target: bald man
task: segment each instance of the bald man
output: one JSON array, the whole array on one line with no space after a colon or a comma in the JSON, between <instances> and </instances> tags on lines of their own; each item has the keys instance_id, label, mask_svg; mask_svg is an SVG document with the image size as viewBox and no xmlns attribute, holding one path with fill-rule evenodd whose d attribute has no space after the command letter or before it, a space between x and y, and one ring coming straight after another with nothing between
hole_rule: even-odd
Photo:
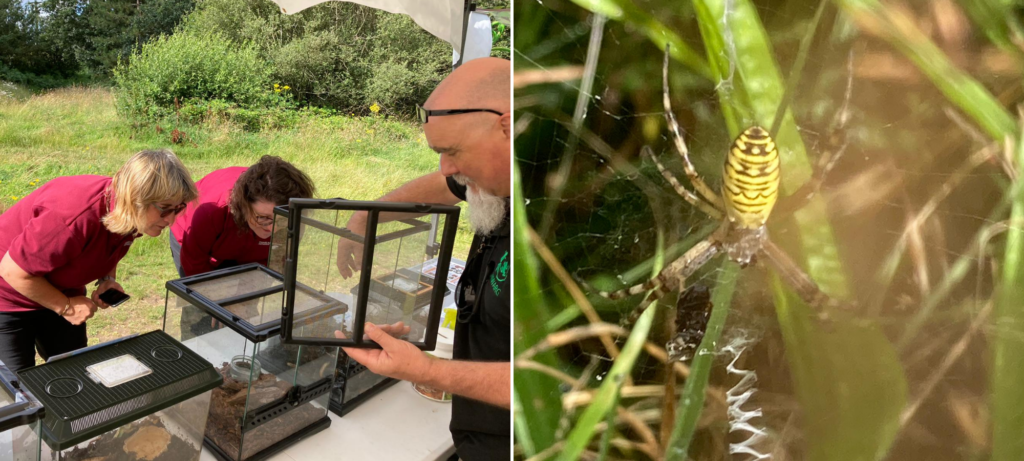
<instances>
[{"instance_id":1,"label":"bald man","mask_svg":"<svg viewBox=\"0 0 1024 461\"><path fill-rule=\"evenodd\" d=\"M454 361L432 359L410 343L394 338L408 331L404 325L379 327L366 323L365 334L382 346L382 350L344 349L349 356L368 367L372 372L437 388L454 394L450 428L459 458L466 461L510 459L510 389L511 385L510 318L510 225L509 221L511 116L510 111L510 62L497 58L483 58L467 62L444 79L418 111L429 146L440 155L440 170L411 181L379 199L385 201L440 203L450 205L466 200L469 205L469 218L475 234L465 270L456 289L459 313L455 332ZM342 238L338 246L338 269L346 279L359 269L362 246ZM366 213L356 213L346 225L351 230L365 229ZM381 221L390 218L382 213Z\"/></svg>"}]
</instances>

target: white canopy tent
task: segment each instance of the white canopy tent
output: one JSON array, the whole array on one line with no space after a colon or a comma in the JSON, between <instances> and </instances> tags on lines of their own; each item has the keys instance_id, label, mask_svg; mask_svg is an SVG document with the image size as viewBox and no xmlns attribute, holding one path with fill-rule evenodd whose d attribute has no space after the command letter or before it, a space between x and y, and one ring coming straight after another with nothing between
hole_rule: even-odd
<instances>
[{"instance_id":1,"label":"white canopy tent","mask_svg":"<svg viewBox=\"0 0 1024 461\"><path fill-rule=\"evenodd\" d=\"M409 15L417 24L427 31L452 45L455 52L461 55L465 38L465 34L471 2L467 0L342 0L394 13ZM341 0L272 0L278 5L284 14L294 14L308 8L327 1L343 1Z\"/></svg>"}]
</instances>

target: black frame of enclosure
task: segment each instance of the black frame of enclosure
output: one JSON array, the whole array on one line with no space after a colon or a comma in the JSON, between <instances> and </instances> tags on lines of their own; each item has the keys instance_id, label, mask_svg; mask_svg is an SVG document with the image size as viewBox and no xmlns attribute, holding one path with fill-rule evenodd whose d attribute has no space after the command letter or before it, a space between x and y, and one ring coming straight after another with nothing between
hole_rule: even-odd
<instances>
[{"instance_id":1,"label":"black frame of enclosure","mask_svg":"<svg viewBox=\"0 0 1024 461\"><path fill-rule=\"evenodd\" d=\"M350 363L355 363L363 368L350 376L347 369L344 379L344 387L341 391L341 400L335 399L335 392L339 387L337 377L333 384L329 400L329 410L340 417L344 416L353 410L367 400L393 385L399 382L399 380L374 373L364 366L360 364L346 354L344 358L346 369ZM348 392L348 388L350 379L362 373L368 373L382 378L382 380L372 386L362 393L347 402L344 401L345 396ZM342 366L342 358L339 356L336 367Z\"/></svg>"},{"instance_id":2,"label":"black frame of enclosure","mask_svg":"<svg viewBox=\"0 0 1024 461\"><path fill-rule=\"evenodd\" d=\"M43 419L45 415L45 409L41 403L30 390L20 385L20 379L0 360L0 384L11 397L14 403L0 407L0 432L4 432L20 426L27 425ZM18 394L22 394L25 400L17 401Z\"/></svg>"},{"instance_id":3,"label":"black frame of enclosure","mask_svg":"<svg viewBox=\"0 0 1024 461\"><path fill-rule=\"evenodd\" d=\"M288 220L286 253L284 263L285 303L282 313L281 333L283 341L290 344L368 348L381 348L375 341L362 339L372 271L364 270L372 265L375 245L380 243L429 230L429 225L415 220L398 220L412 227L377 237L378 215L383 212L392 212L418 214L442 214L446 216L438 254L437 271L434 276L434 280L424 342L412 344L423 350L434 350L446 288L447 275L459 216L461 209L456 206L434 204L374 201L359 201L340 199L308 199L292 198L288 205L275 207L275 215L286 216ZM295 292L287 288L296 286L296 275L298 260L299 236L298 232L300 221L320 229L364 244L359 283L359 295L354 307L353 339L310 338L306 339L292 338ZM305 209L318 209L367 212L366 233L362 238L348 230L332 226L301 215Z\"/></svg>"},{"instance_id":4,"label":"black frame of enclosure","mask_svg":"<svg viewBox=\"0 0 1024 461\"><path fill-rule=\"evenodd\" d=\"M243 265L209 272L166 282L166 288L191 304L204 310L231 329L255 343L264 342L270 337L278 334L282 326L281 319L276 319L256 325L250 323L227 310L225 306L279 293L285 290L284 276L258 263L250 263ZM192 284L225 277L254 270L260 271L281 282L281 286L259 290L243 295L212 301L188 286ZM323 306L305 313L313 314L334 307L343 303L302 284L298 284L298 288L310 296L324 302ZM165 305L164 327L166 330L166 320L167 310ZM294 291L290 291L291 295L294 303Z\"/></svg>"}]
</instances>

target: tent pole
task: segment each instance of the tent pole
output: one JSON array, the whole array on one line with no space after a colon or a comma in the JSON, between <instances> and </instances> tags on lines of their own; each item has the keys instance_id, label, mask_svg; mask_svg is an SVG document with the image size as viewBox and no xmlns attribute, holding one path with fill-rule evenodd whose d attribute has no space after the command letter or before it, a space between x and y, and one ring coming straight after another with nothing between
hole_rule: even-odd
<instances>
[{"instance_id":1,"label":"tent pole","mask_svg":"<svg viewBox=\"0 0 1024 461\"><path fill-rule=\"evenodd\" d=\"M477 5L471 0L464 0L464 13L461 34L461 43L458 62L456 62L453 68L457 68L463 63L465 52L465 48L467 33L468 23L471 12L475 11Z\"/></svg>"}]
</instances>

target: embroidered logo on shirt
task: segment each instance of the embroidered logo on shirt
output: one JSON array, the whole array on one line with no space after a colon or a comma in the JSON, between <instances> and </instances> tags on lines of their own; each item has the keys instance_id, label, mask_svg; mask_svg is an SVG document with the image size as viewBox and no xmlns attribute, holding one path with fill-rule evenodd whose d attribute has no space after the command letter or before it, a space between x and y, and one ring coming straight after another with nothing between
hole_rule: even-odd
<instances>
[{"instance_id":1,"label":"embroidered logo on shirt","mask_svg":"<svg viewBox=\"0 0 1024 461\"><path fill-rule=\"evenodd\" d=\"M257 243L261 246L267 246L271 245L271 243L270 241L266 241L264 242L262 241Z\"/></svg>"},{"instance_id":2,"label":"embroidered logo on shirt","mask_svg":"<svg viewBox=\"0 0 1024 461\"><path fill-rule=\"evenodd\" d=\"M499 284L506 281L508 277L509 264L508 259L508 251L506 251L495 268L495 270L491 277L490 282L495 295L500 296L502 290Z\"/></svg>"}]
</instances>

